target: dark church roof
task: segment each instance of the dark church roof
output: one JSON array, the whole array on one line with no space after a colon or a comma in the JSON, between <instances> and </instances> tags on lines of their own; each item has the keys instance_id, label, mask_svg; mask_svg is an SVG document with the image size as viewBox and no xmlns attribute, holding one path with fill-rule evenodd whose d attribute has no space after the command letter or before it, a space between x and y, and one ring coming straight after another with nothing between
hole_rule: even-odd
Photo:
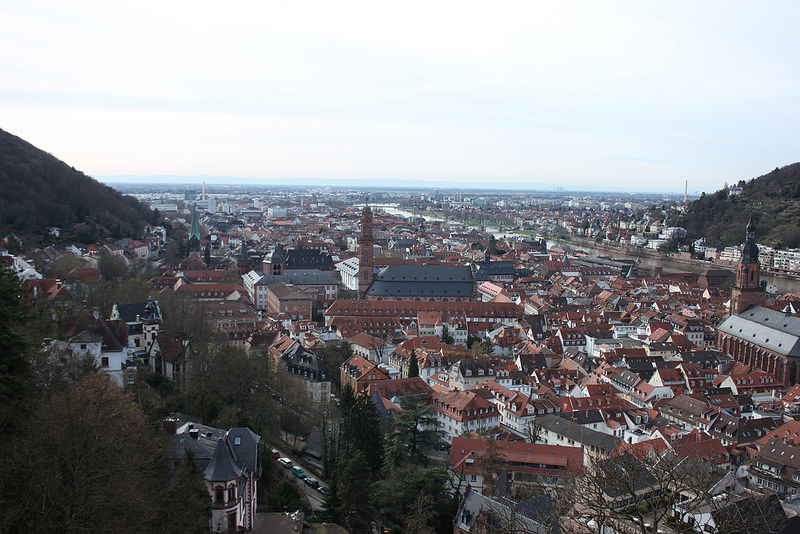
<instances>
[{"instance_id":1,"label":"dark church roof","mask_svg":"<svg viewBox=\"0 0 800 534\"><path fill-rule=\"evenodd\" d=\"M287 271L284 275L264 275L257 281L257 285L267 285L279 282L296 285L339 285L339 280L330 272L317 269L296 269Z\"/></svg>"},{"instance_id":2,"label":"dark church roof","mask_svg":"<svg viewBox=\"0 0 800 534\"><path fill-rule=\"evenodd\" d=\"M476 278L482 280L488 280L490 276L515 276L515 270L513 262L501 260L503 261L482 261L474 263L476 271Z\"/></svg>"},{"instance_id":3,"label":"dark church roof","mask_svg":"<svg viewBox=\"0 0 800 534\"><path fill-rule=\"evenodd\" d=\"M313 249L291 249L286 252L285 269L309 269L313 268L327 270L331 270L333 265L332 259L330 255L319 250Z\"/></svg>"},{"instance_id":4,"label":"dark church roof","mask_svg":"<svg viewBox=\"0 0 800 534\"><path fill-rule=\"evenodd\" d=\"M366 293L371 296L402 297L471 297L474 292L474 280L469 266L442 265L390 265L378 272Z\"/></svg>"}]
</instances>

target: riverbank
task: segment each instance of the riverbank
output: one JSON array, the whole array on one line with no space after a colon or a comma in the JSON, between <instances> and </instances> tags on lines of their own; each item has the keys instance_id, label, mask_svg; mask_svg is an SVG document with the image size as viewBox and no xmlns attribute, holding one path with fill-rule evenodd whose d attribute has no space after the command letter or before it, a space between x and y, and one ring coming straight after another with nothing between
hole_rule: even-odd
<instances>
[{"instance_id":1,"label":"riverbank","mask_svg":"<svg viewBox=\"0 0 800 534\"><path fill-rule=\"evenodd\" d=\"M549 248L552 242L568 248L575 248L586 253L597 252L623 259L630 259L639 260L641 264L653 267L659 267L667 271L676 272L685 271L703 274L710 269L723 269L735 272L737 266L730 264L725 264L693 259L683 258L637 247L615 247L577 238L566 239L543 235L548 241ZM428 221L448 221L462 225L470 229L474 229L492 234L498 239L506 237L528 237L542 235L534 231L521 230L508 232L500 231L499 227L487 225L467 224L468 222L448 219L434 212L413 213L396 207L382 210L388 213L404 217L420 217ZM764 271L761 277L776 288L779 293L787 293L800 291L800 277L779 273Z\"/></svg>"}]
</instances>

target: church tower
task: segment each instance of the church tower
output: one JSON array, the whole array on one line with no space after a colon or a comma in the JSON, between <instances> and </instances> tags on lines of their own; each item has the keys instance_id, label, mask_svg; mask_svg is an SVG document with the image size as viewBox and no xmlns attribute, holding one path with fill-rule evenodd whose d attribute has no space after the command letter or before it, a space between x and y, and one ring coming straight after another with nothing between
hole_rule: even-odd
<instances>
[{"instance_id":1,"label":"church tower","mask_svg":"<svg viewBox=\"0 0 800 534\"><path fill-rule=\"evenodd\" d=\"M373 280L374 273L373 266L374 240L372 226L372 215L371 210L367 204L362 211L361 232L359 243L359 298L364 299L367 291Z\"/></svg>"},{"instance_id":2,"label":"church tower","mask_svg":"<svg viewBox=\"0 0 800 534\"><path fill-rule=\"evenodd\" d=\"M250 271L250 260L249 255L244 237L243 237L237 261L237 270L240 275L243 275Z\"/></svg>"},{"instance_id":3,"label":"church tower","mask_svg":"<svg viewBox=\"0 0 800 534\"><path fill-rule=\"evenodd\" d=\"M191 227L189 235L189 252L200 252L200 228L196 210L193 206L192 211Z\"/></svg>"},{"instance_id":4,"label":"church tower","mask_svg":"<svg viewBox=\"0 0 800 534\"><path fill-rule=\"evenodd\" d=\"M746 228L746 240L742 250L741 260L738 266L735 285L731 289L731 295L730 310L731 314L739 314L751 305L763 305L765 300L765 289L761 286L760 277L759 251L755 239L755 228L751 217Z\"/></svg>"}]
</instances>

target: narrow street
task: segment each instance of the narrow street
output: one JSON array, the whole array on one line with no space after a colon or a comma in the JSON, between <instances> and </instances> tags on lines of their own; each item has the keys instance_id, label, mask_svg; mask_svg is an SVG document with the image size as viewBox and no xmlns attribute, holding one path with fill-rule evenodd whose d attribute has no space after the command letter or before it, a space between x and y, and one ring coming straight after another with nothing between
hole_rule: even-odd
<instances>
[{"instance_id":1,"label":"narrow street","mask_svg":"<svg viewBox=\"0 0 800 534\"><path fill-rule=\"evenodd\" d=\"M324 511L324 502L326 497L316 489L308 485L301 479L294 475L291 468L286 468L278 463L278 468L282 470L284 476L291 480L297 485L301 492L307 499L312 509L315 513ZM289 458L292 462L293 466L301 466L308 477L312 475L307 465L295 456L278 449L281 458ZM320 487L328 487L328 484L316 476L312 476L318 481Z\"/></svg>"}]
</instances>

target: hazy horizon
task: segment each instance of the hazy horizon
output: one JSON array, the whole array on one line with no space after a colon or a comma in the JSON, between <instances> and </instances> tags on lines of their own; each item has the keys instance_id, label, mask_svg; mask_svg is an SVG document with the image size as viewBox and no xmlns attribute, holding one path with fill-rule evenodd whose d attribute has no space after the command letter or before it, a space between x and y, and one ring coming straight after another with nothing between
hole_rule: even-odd
<instances>
[{"instance_id":1,"label":"hazy horizon","mask_svg":"<svg viewBox=\"0 0 800 534\"><path fill-rule=\"evenodd\" d=\"M144 0L135 4L87 0L78 8L65 2L8 0L0 18L0 126L95 177L167 175L257 177L291 183L312 180L342 180L480 187L488 181L502 188L554 187L616 191L683 192L685 179L691 192L713 191L799 160L796 124L800 123L800 48L789 23L800 19L800 3L788 0L763 3L737 2L519 1L497 4L470 1L410 2L395 5L374 2L301 0L229 5Z\"/></svg>"},{"instance_id":2,"label":"hazy horizon","mask_svg":"<svg viewBox=\"0 0 800 534\"><path fill-rule=\"evenodd\" d=\"M683 195L684 191L613 189L600 186L569 186L569 184L549 184L538 182L517 182L489 181L464 184L460 182L432 182L424 180L352 179L344 178L316 178L312 177L291 179L250 177L196 175L192 176L166 175L116 175L114 176L93 176L100 182L109 185L134 185L139 184L200 186L204 181L206 185L247 186L266 186L359 188L380 189L384 188L413 189L422 189L461 190L560 193L593 192L648 194ZM699 196L702 192L689 189L689 196ZM380 185L376 185L376 180L380 180Z\"/></svg>"}]
</instances>

